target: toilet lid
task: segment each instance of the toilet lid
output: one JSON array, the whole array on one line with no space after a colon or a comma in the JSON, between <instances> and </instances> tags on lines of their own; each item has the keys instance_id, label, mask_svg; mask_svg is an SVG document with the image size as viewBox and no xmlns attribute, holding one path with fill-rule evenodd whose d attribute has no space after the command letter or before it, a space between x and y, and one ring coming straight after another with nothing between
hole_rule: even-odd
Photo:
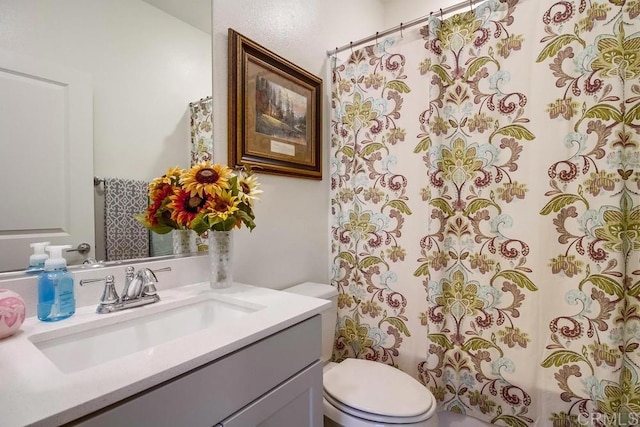
<instances>
[{"instance_id":1,"label":"toilet lid","mask_svg":"<svg viewBox=\"0 0 640 427\"><path fill-rule=\"evenodd\" d=\"M407 418L416 419L423 418L435 404L434 398L430 391L409 375L391 366L381 363L359 359L346 359L324 374L323 381L325 393L331 403L337 403L354 409L354 415L367 419L392 418ZM360 413L370 414L374 417L364 416Z\"/></svg>"}]
</instances>

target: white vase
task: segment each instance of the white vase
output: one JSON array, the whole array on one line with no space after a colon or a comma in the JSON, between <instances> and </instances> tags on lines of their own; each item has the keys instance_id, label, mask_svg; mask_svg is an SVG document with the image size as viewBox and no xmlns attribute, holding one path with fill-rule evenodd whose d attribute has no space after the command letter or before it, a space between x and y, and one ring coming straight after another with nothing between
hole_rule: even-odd
<instances>
[{"instance_id":1,"label":"white vase","mask_svg":"<svg viewBox=\"0 0 640 427\"><path fill-rule=\"evenodd\" d=\"M195 233L190 230L182 230L176 229L171 231L172 235L173 254L176 255L190 254L191 253L196 252L195 245Z\"/></svg>"},{"instance_id":2,"label":"white vase","mask_svg":"<svg viewBox=\"0 0 640 427\"><path fill-rule=\"evenodd\" d=\"M233 240L232 231L209 231L208 242L208 251L210 274L210 286L214 289L226 288L233 285L232 268Z\"/></svg>"},{"instance_id":3,"label":"white vase","mask_svg":"<svg viewBox=\"0 0 640 427\"><path fill-rule=\"evenodd\" d=\"M26 313L25 304L20 295L13 291L6 289L0 289L0 340L6 337L13 335L21 326L25 319Z\"/></svg>"}]
</instances>

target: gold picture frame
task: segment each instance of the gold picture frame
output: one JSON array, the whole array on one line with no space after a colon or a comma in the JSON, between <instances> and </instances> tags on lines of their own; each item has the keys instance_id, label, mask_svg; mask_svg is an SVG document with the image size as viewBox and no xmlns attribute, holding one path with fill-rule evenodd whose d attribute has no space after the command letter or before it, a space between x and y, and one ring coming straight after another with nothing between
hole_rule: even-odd
<instances>
[{"instance_id":1,"label":"gold picture frame","mask_svg":"<svg viewBox=\"0 0 640 427\"><path fill-rule=\"evenodd\" d=\"M229 167L249 166L259 172L313 179L322 179L322 137L321 126L322 104L322 79L312 74L229 28L229 71L228 75L229 151Z\"/></svg>"}]
</instances>

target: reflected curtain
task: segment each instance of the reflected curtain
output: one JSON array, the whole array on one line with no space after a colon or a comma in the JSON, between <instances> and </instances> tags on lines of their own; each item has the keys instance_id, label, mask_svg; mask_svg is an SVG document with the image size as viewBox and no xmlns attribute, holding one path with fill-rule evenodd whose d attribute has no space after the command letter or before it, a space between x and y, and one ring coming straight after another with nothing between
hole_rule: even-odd
<instances>
[{"instance_id":1,"label":"reflected curtain","mask_svg":"<svg viewBox=\"0 0 640 427\"><path fill-rule=\"evenodd\" d=\"M198 163L208 161L213 162L213 132L212 109L212 97L207 97L195 102L190 102L190 128L191 138L190 161L191 166ZM206 235L195 237L197 247L199 251L206 251L208 247Z\"/></svg>"},{"instance_id":2,"label":"reflected curtain","mask_svg":"<svg viewBox=\"0 0 640 427\"><path fill-rule=\"evenodd\" d=\"M205 161L212 161L213 143L212 100L211 96L195 102L190 102L190 123L191 143L190 156L192 165Z\"/></svg>"},{"instance_id":3,"label":"reflected curtain","mask_svg":"<svg viewBox=\"0 0 640 427\"><path fill-rule=\"evenodd\" d=\"M627 425L640 419L640 333L638 312L640 291L640 156L638 148L640 125L640 1L577 1L491 0L444 20L433 15L426 26L352 52L346 62L334 66L332 86L331 187L333 282L340 294L334 359L365 358L396 366L419 379L432 391L443 410L464 413L501 425Z\"/></svg>"}]
</instances>

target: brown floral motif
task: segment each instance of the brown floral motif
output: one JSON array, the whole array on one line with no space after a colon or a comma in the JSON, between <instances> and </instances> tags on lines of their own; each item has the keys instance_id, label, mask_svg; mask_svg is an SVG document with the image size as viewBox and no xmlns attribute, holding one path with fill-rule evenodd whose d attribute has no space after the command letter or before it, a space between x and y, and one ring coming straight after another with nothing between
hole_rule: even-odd
<instances>
[{"instance_id":1,"label":"brown floral motif","mask_svg":"<svg viewBox=\"0 0 640 427\"><path fill-rule=\"evenodd\" d=\"M607 13L612 8L608 5L603 3L593 3L585 12L586 16L578 21L578 28L579 32L591 32L595 27L597 21L603 21L606 19Z\"/></svg>"},{"instance_id":2,"label":"brown floral motif","mask_svg":"<svg viewBox=\"0 0 640 427\"><path fill-rule=\"evenodd\" d=\"M353 200L355 196L353 189L348 188L344 188L339 191L338 196L340 200L344 203L348 202Z\"/></svg>"},{"instance_id":3,"label":"brown floral motif","mask_svg":"<svg viewBox=\"0 0 640 427\"><path fill-rule=\"evenodd\" d=\"M595 362L596 366L600 366L604 363L612 367L617 367L617 359L620 359L621 355L618 349L609 348L609 345L606 343L599 343L595 342L588 345L588 347L591 356Z\"/></svg>"},{"instance_id":4,"label":"brown floral motif","mask_svg":"<svg viewBox=\"0 0 640 427\"><path fill-rule=\"evenodd\" d=\"M393 262L404 261L406 254L406 252L402 247L398 246L394 246L392 247L387 249L387 254L389 257Z\"/></svg>"},{"instance_id":5,"label":"brown floral motif","mask_svg":"<svg viewBox=\"0 0 640 427\"><path fill-rule=\"evenodd\" d=\"M628 13L630 19L634 19L640 16L640 0L630 0L626 2L626 13Z\"/></svg>"},{"instance_id":6,"label":"brown floral motif","mask_svg":"<svg viewBox=\"0 0 640 427\"><path fill-rule=\"evenodd\" d=\"M431 129L434 134L436 135L447 134L449 129L450 129L450 124L443 118L439 116L433 118L430 124Z\"/></svg>"},{"instance_id":7,"label":"brown floral motif","mask_svg":"<svg viewBox=\"0 0 640 427\"><path fill-rule=\"evenodd\" d=\"M602 170L600 171L591 173L589 179L585 180L585 186L588 192L593 196L599 195L601 191L614 191L616 184L619 180L614 173Z\"/></svg>"},{"instance_id":8,"label":"brown floral motif","mask_svg":"<svg viewBox=\"0 0 640 427\"><path fill-rule=\"evenodd\" d=\"M370 88L373 87L374 89L378 89L384 85L384 76L378 73L375 73L365 77L364 82L366 88Z\"/></svg>"},{"instance_id":9,"label":"brown floral motif","mask_svg":"<svg viewBox=\"0 0 640 427\"><path fill-rule=\"evenodd\" d=\"M406 132L404 129L398 128L393 128L395 129L391 129L388 133L388 140L391 145L394 145L405 140Z\"/></svg>"},{"instance_id":10,"label":"brown floral motif","mask_svg":"<svg viewBox=\"0 0 640 427\"><path fill-rule=\"evenodd\" d=\"M370 201L375 204L379 203L382 201L385 194L384 192L377 188L368 188L363 191L364 200L366 201Z\"/></svg>"},{"instance_id":11,"label":"brown floral motif","mask_svg":"<svg viewBox=\"0 0 640 427\"><path fill-rule=\"evenodd\" d=\"M351 295L344 293L340 293L338 296L338 308L341 309L348 307L350 308L354 303L353 297Z\"/></svg>"},{"instance_id":12,"label":"brown floral motif","mask_svg":"<svg viewBox=\"0 0 640 427\"><path fill-rule=\"evenodd\" d=\"M524 199L527 189L526 184L522 184L515 182L506 183L500 188L496 190L499 198L503 200L508 203L512 202L515 199Z\"/></svg>"},{"instance_id":13,"label":"brown floral motif","mask_svg":"<svg viewBox=\"0 0 640 427\"><path fill-rule=\"evenodd\" d=\"M504 58L508 58L512 51L517 51L521 49L524 38L522 35L517 35L513 34L499 41L497 45L497 49L500 56Z\"/></svg>"},{"instance_id":14,"label":"brown floral motif","mask_svg":"<svg viewBox=\"0 0 640 427\"><path fill-rule=\"evenodd\" d=\"M565 412L558 413L552 413L548 420L552 422L551 427L576 427L580 426L579 418L578 415L572 415Z\"/></svg>"},{"instance_id":15,"label":"brown floral motif","mask_svg":"<svg viewBox=\"0 0 640 427\"><path fill-rule=\"evenodd\" d=\"M498 334L501 339L507 346L511 348L517 345L523 348L527 348L527 343L531 341L526 332L520 330L520 328L514 327L508 327L503 330L498 331Z\"/></svg>"},{"instance_id":16,"label":"brown floral motif","mask_svg":"<svg viewBox=\"0 0 640 427\"><path fill-rule=\"evenodd\" d=\"M491 401L487 395L481 394L481 392L475 390L470 392L469 401L470 405L474 406L478 406L480 410L483 414L486 414L494 412L494 407L495 409L496 403Z\"/></svg>"},{"instance_id":17,"label":"brown floral motif","mask_svg":"<svg viewBox=\"0 0 640 427\"><path fill-rule=\"evenodd\" d=\"M474 253L470 257L470 265L471 269L477 269L480 273L484 274L489 272L493 270L495 266L495 262L493 259L489 258L487 254Z\"/></svg>"},{"instance_id":18,"label":"brown floral motif","mask_svg":"<svg viewBox=\"0 0 640 427\"><path fill-rule=\"evenodd\" d=\"M564 120L569 120L573 117L578 113L578 109L580 105L576 102L570 97L556 100L554 103L549 104L547 110L549 113L549 117L552 119L558 118L561 115Z\"/></svg>"},{"instance_id":19,"label":"brown floral motif","mask_svg":"<svg viewBox=\"0 0 640 427\"><path fill-rule=\"evenodd\" d=\"M363 314L369 314L373 319L381 315L382 309L378 304L376 301L366 301L362 303L362 307L361 309Z\"/></svg>"},{"instance_id":20,"label":"brown floral motif","mask_svg":"<svg viewBox=\"0 0 640 427\"><path fill-rule=\"evenodd\" d=\"M466 122L470 132L476 132L482 133L488 130L490 126L493 122L493 120L490 116L485 113L476 113Z\"/></svg>"},{"instance_id":21,"label":"brown floral motif","mask_svg":"<svg viewBox=\"0 0 640 427\"><path fill-rule=\"evenodd\" d=\"M562 272L568 276L566 277L572 277L582 273L582 269L585 263L578 259L577 260L575 255L558 255L558 257L551 260L551 273L556 274Z\"/></svg>"}]
</instances>

